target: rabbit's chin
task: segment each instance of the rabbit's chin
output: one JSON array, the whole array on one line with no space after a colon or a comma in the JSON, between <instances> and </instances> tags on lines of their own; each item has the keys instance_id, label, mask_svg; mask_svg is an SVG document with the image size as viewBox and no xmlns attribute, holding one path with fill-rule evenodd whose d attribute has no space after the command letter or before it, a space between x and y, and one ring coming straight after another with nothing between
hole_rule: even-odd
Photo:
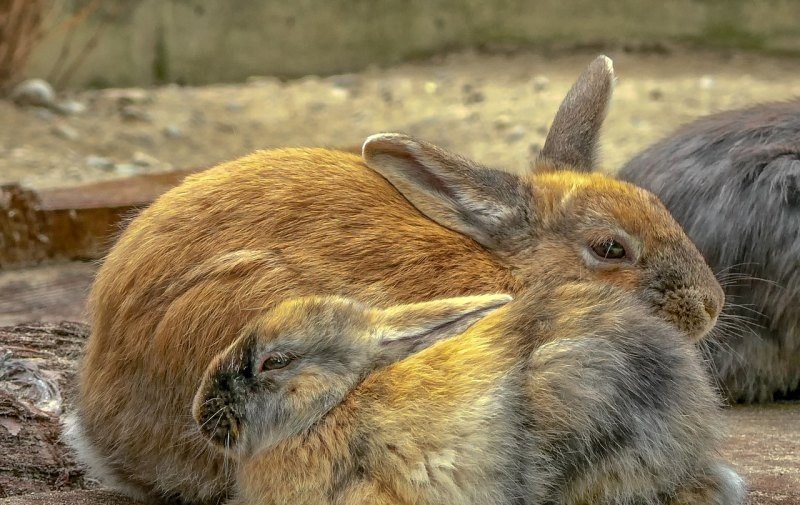
<instances>
[{"instance_id":1,"label":"rabbit's chin","mask_svg":"<svg viewBox=\"0 0 800 505\"><path fill-rule=\"evenodd\" d=\"M261 452L272 449L278 445L300 435L306 435L316 429L318 423L323 422L330 412L342 399L334 395L325 395L304 408L298 409L285 409L280 405L273 405L269 415L263 411L248 413L246 419L253 419L252 423L243 420L240 435L235 446L230 447L240 457L248 457Z\"/></svg>"}]
</instances>

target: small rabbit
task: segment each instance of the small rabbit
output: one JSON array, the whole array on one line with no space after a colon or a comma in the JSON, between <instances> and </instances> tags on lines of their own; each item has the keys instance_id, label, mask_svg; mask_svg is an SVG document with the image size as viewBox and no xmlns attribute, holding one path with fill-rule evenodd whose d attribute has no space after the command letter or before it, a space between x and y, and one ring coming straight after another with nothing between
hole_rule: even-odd
<instances>
[{"instance_id":1,"label":"small rabbit","mask_svg":"<svg viewBox=\"0 0 800 505\"><path fill-rule=\"evenodd\" d=\"M300 298L280 303L274 311L256 319L229 348L211 363L194 400L193 414L202 433L220 449L236 454L239 464L237 505L301 504L637 504L730 505L743 503L745 485L735 472L715 459L719 420L717 400L694 347L673 328L648 312L645 305L619 289L596 283L541 283L504 308L492 310L508 301L497 296L446 299L379 310L337 297ZM456 317L461 329L447 322Z\"/></svg>"},{"instance_id":2,"label":"small rabbit","mask_svg":"<svg viewBox=\"0 0 800 505\"><path fill-rule=\"evenodd\" d=\"M620 177L656 193L684 228L724 283L729 302L718 330L708 344L715 370L729 398L734 401L761 402L798 392L800 384L800 99L788 102L757 105L749 108L720 113L696 120L633 158L620 172Z\"/></svg>"},{"instance_id":3,"label":"small rabbit","mask_svg":"<svg viewBox=\"0 0 800 505\"><path fill-rule=\"evenodd\" d=\"M447 297L496 292L517 293L538 276L557 273L567 279L594 279L636 293L652 311L682 330L692 340L700 339L714 324L723 302L722 290L698 251L653 194L593 172L595 146L612 88L613 76L610 59L600 56L579 77L558 111L539 160L524 177L487 168L422 141L394 133L371 136L364 144L363 157L322 149L284 149L259 152L190 177L162 196L127 226L100 269L91 292L92 329L79 375L79 394L66 436L81 458L104 483L139 499L218 503L231 488L230 466L221 452L211 450L189 417L191 402L207 364L232 342L252 315L292 296L342 295L379 307Z\"/></svg>"}]
</instances>

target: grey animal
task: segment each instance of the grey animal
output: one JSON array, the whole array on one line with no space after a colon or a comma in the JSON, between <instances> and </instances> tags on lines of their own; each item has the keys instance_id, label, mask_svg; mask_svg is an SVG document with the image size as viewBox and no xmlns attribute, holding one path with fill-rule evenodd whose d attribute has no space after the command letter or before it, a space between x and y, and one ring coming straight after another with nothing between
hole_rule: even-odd
<instances>
[{"instance_id":1,"label":"grey animal","mask_svg":"<svg viewBox=\"0 0 800 505\"><path fill-rule=\"evenodd\" d=\"M761 402L797 395L800 382L800 100L752 106L745 109L723 112L696 120L633 158L619 171L619 177L649 190L658 195L700 250L725 287L727 303L717 329L707 343L716 373L725 392L732 401Z\"/></svg>"},{"instance_id":2,"label":"grey animal","mask_svg":"<svg viewBox=\"0 0 800 505\"><path fill-rule=\"evenodd\" d=\"M496 296L479 296L376 309L340 297L316 297L287 300L249 324L239 338L209 365L195 399L193 413L204 435L221 450L237 455L237 505L299 504L495 504L731 505L743 502L744 482L715 455L719 434L718 401L696 349L678 330L649 312L645 303L630 294L601 282L539 282L511 304ZM452 313L455 305L471 320L489 311L485 317L459 334L438 313ZM400 341L410 356L382 367L386 346ZM429 341L414 355L417 341ZM439 332L432 345L426 333Z\"/></svg>"}]
</instances>

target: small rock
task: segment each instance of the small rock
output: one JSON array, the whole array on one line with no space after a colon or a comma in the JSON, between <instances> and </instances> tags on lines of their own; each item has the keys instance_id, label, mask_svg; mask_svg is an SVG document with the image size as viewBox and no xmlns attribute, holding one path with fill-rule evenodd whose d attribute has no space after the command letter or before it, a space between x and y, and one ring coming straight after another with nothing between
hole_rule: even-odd
<instances>
[{"instance_id":1,"label":"small rock","mask_svg":"<svg viewBox=\"0 0 800 505\"><path fill-rule=\"evenodd\" d=\"M544 76L540 75L535 77L532 81L533 88L535 92L539 92L544 91L548 87L550 82L548 78Z\"/></svg>"},{"instance_id":2,"label":"small rock","mask_svg":"<svg viewBox=\"0 0 800 505\"><path fill-rule=\"evenodd\" d=\"M152 167L160 165L161 163L159 160L152 156L140 151L134 153L132 160L133 164L142 167Z\"/></svg>"},{"instance_id":3,"label":"small rock","mask_svg":"<svg viewBox=\"0 0 800 505\"><path fill-rule=\"evenodd\" d=\"M486 100L486 95L484 95L482 91L474 91L468 95L464 99L464 104L478 103L482 102Z\"/></svg>"},{"instance_id":4,"label":"small rock","mask_svg":"<svg viewBox=\"0 0 800 505\"><path fill-rule=\"evenodd\" d=\"M715 85L715 80L710 76L702 76L699 81L699 85L701 89L706 90L712 89Z\"/></svg>"},{"instance_id":5,"label":"small rock","mask_svg":"<svg viewBox=\"0 0 800 505\"><path fill-rule=\"evenodd\" d=\"M163 129L162 132L165 137L173 139L182 138L183 136L183 132L178 126L174 125L169 125Z\"/></svg>"},{"instance_id":6,"label":"small rock","mask_svg":"<svg viewBox=\"0 0 800 505\"><path fill-rule=\"evenodd\" d=\"M116 136L119 140L132 143L145 148L151 148L155 146L156 142L153 135L147 132L132 132L123 130L117 133Z\"/></svg>"},{"instance_id":7,"label":"small rock","mask_svg":"<svg viewBox=\"0 0 800 505\"><path fill-rule=\"evenodd\" d=\"M308 104L308 110L313 113L317 113L323 111L327 106L324 102L318 101L313 101Z\"/></svg>"},{"instance_id":8,"label":"small rock","mask_svg":"<svg viewBox=\"0 0 800 505\"><path fill-rule=\"evenodd\" d=\"M360 86L361 82L360 76L353 74L343 74L330 77L330 82L336 87L351 90Z\"/></svg>"},{"instance_id":9,"label":"small rock","mask_svg":"<svg viewBox=\"0 0 800 505\"><path fill-rule=\"evenodd\" d=\"M654 101L658 101L662 99L664 96L664 91L659 88L652 88L648 93L649 98Z\"/></svg>"},{"instance_id":10,"label":"small rock","mask_svg":"<svg viewBox=\"0 0 800 505\"><path fill-rule=\"evenodd\" d=\"M512 122L510 117L508 115L502 114L495 119L493 123L495 128L499 130L504 130L510 126Z\"/></svg>"},{"instance_id":11,"label":"small rock","mask_svg":"<svg viewBox=\"0 0 800 505\"><path fill-rule=\"evenodd\" d=\"M135 107L131 105L125 105L120 110L120 114L123 120L130 122L151 122L151 118L148 112L140 108Z\"/></svg>"},{"instance_id":12,"label":"small rock","mask_svg":"<svg viewBox=\"0 0 800 505\"><path fill-rule=\"evenodd\" d=\"M481 90L477 89L470 84L466 84L461 87L461 92L464 93L464 104L469 104L482 102L487 99Z\"/></svg>"},{"instance_id":13,"label":"small rock","mask_svg":"<svg viewBox=\"0 0 800 505\"><path fill-rule=\"evenodd\" d=\"M525 127L521 125L516 125L507 132L506 139L509 142L517 142L523 138L527 135L527 131Z\"/></svg>"},{"instance_id":14,"label":"small rock","mask_svg":"<svg viewBox=\"0 0 800 505\"><path fill-rule=\"evenodd\" d=\"M73 141L77 140L80 136L79 132L73 128L67 125L56 125L51 129L51 133L61 138L68 140Z\"/></svg>"},{"instance_id":15,"label":"small rock","mask_svg":"<svg viewBox=\"0 0 800 505\"><path fill-rule=\"evenodd\" d=\"M224 122L217 122L216 125L216 130L225 133L235 133L237 129L235 124L228 123Z\"/></svg>"},{"instance_id":16,"label":"small rock","mask_svg":"<svg viewBox=\"0 0 800 505\"><path fill-rule=\"evenodd\" d=\"M51 107L55 104L55 93L51 85L46 81L42 79L28 79L18 84L12 91L10 96L13 102L21 106L28 106Z\"/></svg>"},{"instance_id":17,"label":"small rock","mask_svg":"<svg viewBox=\"0 0 800 505\"><path fill-rule=\"evenodd\" d=\"M96 169L109 170L113 170L115 166L113 161L107 158L93 155L85 157L85 163L88 167Z\"/></svg>"},{"instance_id":18,"label":"small rock","mask_svg":"<svg viewBox=\"0 0 800 505\"><path fill-rule=\"evenodd\" d=\"M106 97L116 101L118 106L123 107L129 105L139 105L148 104L153 101L152 95L143 89L137 88L132 88L130 89L115 89L107 90L104 94Z\"/></svg>"},{"instance_id":19,"label":"small rock","mask_svg":"<svg viewBox=\"0 0 800 505\"><path fill-rule=\"evenodd\" d=\"M136 175L141 173L144 171L142 166L130 163L120 163L114 165L114 171L121 175Z\"/></svg>"},{"instance_id":20,"label":"small rock","mask_svg":"<svg viewBox=\"0 0 800 505\"><path fill-rule=\"evenodd\" d=\"M41 107L33 107L34 114L40 119L47 121L52 121L55 117L55 115L50 109Z\"/></svg>"},{"instance_id":21,"label":"small rock","mask_svg":"<svg viewBox=\"0 0 800 505\"><path fill-rule=\"evenodd\" d=\"M350 98L350 92L348 89L340 88L332 88L330 91L331 96L336 100L341 102L345 101Z\"/></svg>"},{"instance_id":22,"label":"small rock","mask_svg":"<svg viewBox=\"0 0 800 505\"><path fill-rule=\"evenodd\" d=\"M55 110L61 114L66 115L76 115L83 114L87 109L86 105L80 102L72 100L61 102L55 106Z\"/></svg>"}]
</instances>

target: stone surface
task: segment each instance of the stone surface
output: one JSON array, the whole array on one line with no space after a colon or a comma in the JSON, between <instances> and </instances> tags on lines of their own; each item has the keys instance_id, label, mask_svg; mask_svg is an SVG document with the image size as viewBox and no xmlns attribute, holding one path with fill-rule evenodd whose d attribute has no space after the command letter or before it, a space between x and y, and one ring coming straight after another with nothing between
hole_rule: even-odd
<instances>
[{"instance_id":1,"label":"stone surface","mask_svg":"<svg viewBox=\"0 0 800 505\"><path fill-rule=\"evenodd\" d=\"M55 92L50 84L46 80L35 78L26 80L16 85L11 92L10 97L17 105L26 106L51 107L55 105Z\"/></svg>"}]
</instances>

